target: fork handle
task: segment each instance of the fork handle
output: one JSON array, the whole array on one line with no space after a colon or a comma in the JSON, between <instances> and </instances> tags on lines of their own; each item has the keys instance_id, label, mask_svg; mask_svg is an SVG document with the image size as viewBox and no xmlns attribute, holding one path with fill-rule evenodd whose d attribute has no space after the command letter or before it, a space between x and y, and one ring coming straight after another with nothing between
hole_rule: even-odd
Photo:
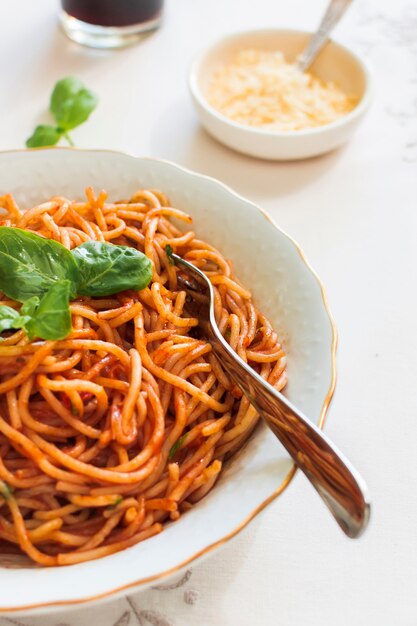
<instances>
[{"instance_id":1,"label":"fork handle","mask_svg":"<svg viewBox=\"0 0 417 626\"><path fill-rule=\"evenodd\" d=\"M262 378L240 359L223 338L216 335L212 328L207 328L212 346L223 367L228 371L241 390L245 394L290 455L297 466L306 476L318 492L346 535L352 538L358 537L366 527L370 513L370 505L367 498L365 483L349 462L326 436L280 393L267 383Z\"/></svg>"}]
</instances>

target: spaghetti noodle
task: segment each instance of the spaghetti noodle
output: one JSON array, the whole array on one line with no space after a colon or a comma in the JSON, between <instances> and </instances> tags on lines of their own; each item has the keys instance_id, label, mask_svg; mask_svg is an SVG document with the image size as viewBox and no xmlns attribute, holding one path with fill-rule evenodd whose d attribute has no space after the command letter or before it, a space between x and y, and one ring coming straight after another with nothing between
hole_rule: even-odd
<instances>
[{"instance_id":1,"label":"spaghetti noodle","mask_svg":"<svg viewBox=\"0 0 417 626\"><path fill-rule=\"evenodd\" d=\"M0 347L0 553L22 551L36 563L46 566L74 564L112 554L160 532L165 521L176 520L211 490L219 477L224 460L236 451L250 435L259 419L257 413L234 384L213 353L210 344L198 336L196 319L187 314L186 293L178 288L177 271L164 250L167 245L208 274L215 290L215 313L221 332L236 352L279 391L286 384L285 355L268 320L254 307L249 292L235 279L231 263L210 245L198 239L191 230L181 231L169 218L191 224L191 217L172 207L164 194L155 190L140 190L128 201L108 204L105 191L96 196L90 187L84 203L57 197L23 212L9 194L0 198L3 226L17 227L57 241L70 250L89 239L138 248L152 261L153 273L151 284L141 291L126 291L107 298L80 297L71 302L72 332L66 339L57 341L29 340L23 330L4 332ZM20 305L0 293L0 303L18 309Z\"/></svg>"}]
</instances>

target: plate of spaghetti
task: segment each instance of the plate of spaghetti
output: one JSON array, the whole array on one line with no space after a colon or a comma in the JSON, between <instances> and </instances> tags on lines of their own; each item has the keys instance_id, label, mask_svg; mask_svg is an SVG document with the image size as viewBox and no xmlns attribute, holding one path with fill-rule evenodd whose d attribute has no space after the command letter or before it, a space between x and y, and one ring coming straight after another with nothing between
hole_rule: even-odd
<instances>
[{"instance_id":1,"label":"plate of spaghetti","mask_svg":"<svg viewBox=\"0 0 417 626\"><path fill-rule=\"evenodd\" d=\"M105 599L169 576L232 538L289 484L294 471L291 461L212 353L210 344L197 333L198 320L188 314L186 294L179 286L171 254L176 252L208 274L216 294L216 317L223 336L247 363L322 426L334 388L336 335L321 284L295 242L276 227L262 210L220 183L165 161L133 157L117 152L49 149L0 153L0 613L26 612Z\"/></svg>"}]
</instances>

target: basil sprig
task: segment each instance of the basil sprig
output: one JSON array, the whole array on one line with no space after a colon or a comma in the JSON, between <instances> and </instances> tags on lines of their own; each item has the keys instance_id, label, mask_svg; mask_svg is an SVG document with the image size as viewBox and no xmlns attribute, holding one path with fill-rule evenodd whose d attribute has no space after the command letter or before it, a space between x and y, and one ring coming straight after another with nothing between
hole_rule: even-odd
<instances>
[{"instance_id":1,"label":"basil sprig","mask_svg":"<svg viewBox=\"0 0 417 626\"><path fill-rule=\"evenodd\" d=\"M70 252L57 242L17 228L7 227L0 227L0 290L8 297L23 304L19 312L6 305L0 306L0 331L23 328L31 339L36 337L53 340L62 339L71 332L71 320L69 302L77 295L85 295L94 297L107 296L129 289L142 290L148 285L152 276L152 263L143 253L133 248L94 241L85 242Z\"/></svg>"},{"instance_id":2,"label":"basil sprig","mask_svg":"<svg viewBox=\"0 0 417 626\"><path fill-rule=\"evenodd\" d=\"M60 80L56 83L51 96L50 103L50 110L56 121L57 126L47 125L40 125L36 127L32 135L26 140L26 146L31 148L36 147L56 145L63 136L71 146L73 142L68 132L85 122L96 107L98 102L97 96L92 92L86 88L80 80L74 77L67 77Z\"/></svg>"}]
</instances>

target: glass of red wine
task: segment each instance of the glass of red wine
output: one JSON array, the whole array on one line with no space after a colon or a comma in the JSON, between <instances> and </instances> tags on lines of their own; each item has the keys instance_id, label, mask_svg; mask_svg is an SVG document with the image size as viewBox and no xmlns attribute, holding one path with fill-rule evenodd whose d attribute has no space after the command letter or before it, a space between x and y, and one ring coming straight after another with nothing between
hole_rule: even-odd
<instances>
[{"instance_id":1,"label":"glass of red wine","mask_svg":"<svg viewBox=\"0 0 417 626\"><path fill-rule=\"evenodd\" d=\"M69 38L78 43L97 48L116 48L128 45L137 41L149 32L158 28L161 22L164 0L61 0L61 7L60 22L63 29Z\"/></svg>"}]
</instances>

